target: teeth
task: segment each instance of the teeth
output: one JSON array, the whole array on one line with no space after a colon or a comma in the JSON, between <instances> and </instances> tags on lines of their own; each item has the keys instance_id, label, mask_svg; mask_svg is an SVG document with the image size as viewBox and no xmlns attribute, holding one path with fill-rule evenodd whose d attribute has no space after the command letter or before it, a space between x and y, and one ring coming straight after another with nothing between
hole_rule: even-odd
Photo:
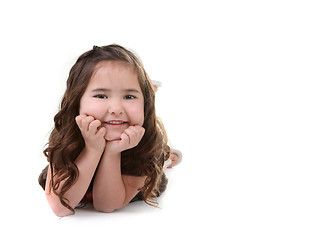
<instances>
[{"instance_id":1,"label":"teeth","mask_svg":"<svg viewBox=\"0 0 324 240\"><path fill-rule=\"evenodd\" d=\"M125 123L122 121L109 121L106 123L111 124L117 124L115 125L120 124Z\"/></svg>"}]
</instances>

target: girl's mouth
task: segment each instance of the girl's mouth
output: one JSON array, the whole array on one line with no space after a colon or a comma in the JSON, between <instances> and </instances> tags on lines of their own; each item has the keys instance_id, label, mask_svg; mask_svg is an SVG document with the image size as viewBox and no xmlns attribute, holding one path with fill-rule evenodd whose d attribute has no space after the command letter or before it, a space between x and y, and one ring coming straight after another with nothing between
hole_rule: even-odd
<instances>
[{"instance_id":1,"label":"girl's mouth","mask_svg":"<svg viewBox=\"0 0 324 240\"><path fill-rule=\"evenodd\" d=\"M117 120L113 120L111 121L104 122L107 124L112 125L119 125L128 123L123 121Z\"/></svg>"}]
</instances>

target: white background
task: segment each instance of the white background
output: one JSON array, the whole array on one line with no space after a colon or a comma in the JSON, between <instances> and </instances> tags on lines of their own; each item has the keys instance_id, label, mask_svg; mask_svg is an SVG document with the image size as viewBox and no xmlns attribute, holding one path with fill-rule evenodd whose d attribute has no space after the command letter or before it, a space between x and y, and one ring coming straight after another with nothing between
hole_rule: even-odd
<instances>
[{"instance_id":1,"label":"white background","mask_svg":"<svg viewBox=\"0 0 324 240\"><path fill-rule=\"evenodd\" d=\"M1 142L1 198L2 235L11 240L19 236L37 239L61 239L91 237L126 239L172 239L190 237L204 239L323 239L324 210L323 171L324 116L323 112L324 10L320 1L232 1L37 1L1 1L0 9L1 42L0 46L1 86L0 102L1 106L0 130ZM115 43L132 49L140 56L149 75L163 84L157 94L157 112L164 122L173 146L184 153L183 163L168 172L170 182L169 189L159 200L161 209L155 209L142 203L134 203L121 210L111 214L98 213L88 209L78 210L74 216L59 219L53 215L37 182L38 175L47 162L42 153L63 93L68 72L79 55L96 45L100 46Z\"/></svg>"}]
</instances>

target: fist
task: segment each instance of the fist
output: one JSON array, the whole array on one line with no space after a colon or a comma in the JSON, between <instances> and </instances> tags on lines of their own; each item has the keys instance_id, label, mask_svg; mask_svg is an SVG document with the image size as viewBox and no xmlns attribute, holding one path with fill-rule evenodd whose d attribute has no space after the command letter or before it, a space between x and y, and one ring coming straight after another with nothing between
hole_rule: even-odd
<instances>
[{"instance_id":1,"label":"fist","mask_svg":"<svg viewBox=\"0 0 324 240\"><path fill-rule=\"evenodd\" d=\"M75 119L78 126L85 142L85 147L103 152L104 149L106 144L106 141L104 137L107 130L103 127L100 128L101 124L102 123L98 120L94 119L94 117L85 115L84 114L76 117Z\"/></svg>"},{"instance_id":2,"label":"fist","mask_svg":"<svg viewBox=\"0 0 324 240\"><path fill-rule=\"evenodd\" d=\"M112 153L119 153L125 150L133 148L138 145L138 144L141 140L146 130L142 127L137 125L135 126L131 126L126 129L121 135L120 140L108 141L107 142L105 151L108 151Z\"/></svg>"}]
</instances>

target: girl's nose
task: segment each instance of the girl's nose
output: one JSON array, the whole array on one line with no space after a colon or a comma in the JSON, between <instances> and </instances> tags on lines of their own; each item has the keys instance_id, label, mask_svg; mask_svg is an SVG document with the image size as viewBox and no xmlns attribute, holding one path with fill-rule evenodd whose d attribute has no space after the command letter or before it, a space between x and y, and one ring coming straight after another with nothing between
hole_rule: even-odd
<instances>
[{"instance_id":1,"label":"girl's nose","mask_svg":"<svg viewBox=\"0 0 324 240\"><path fill-rule=\"evenodd\" d=\"M112 101L109 106L108 108L108 112L111 114L115 115L119 115L123 114L124 111L122 105L120 101Z\"/></svg>"}]
</instances>

